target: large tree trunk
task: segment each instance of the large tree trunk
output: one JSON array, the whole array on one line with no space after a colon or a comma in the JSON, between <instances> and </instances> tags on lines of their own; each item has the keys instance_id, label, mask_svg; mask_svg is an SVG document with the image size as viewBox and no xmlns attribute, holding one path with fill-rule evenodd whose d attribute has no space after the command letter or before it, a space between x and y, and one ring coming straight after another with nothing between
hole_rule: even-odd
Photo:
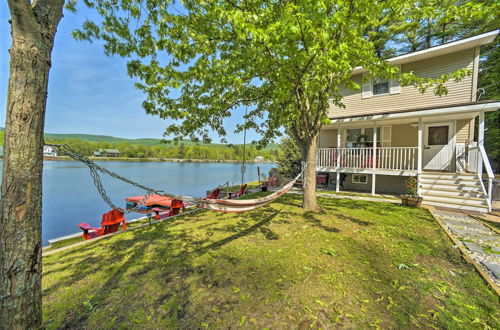
<instances>
[{"instance_id":1,"label":"large tree trunk","mask_svg":"<svg viewBox=\"0 0 500 330\"><path fill-rule=\"evenodd\" d=\"M12 45L10 51L10 74L8 88L4 150L3 175L1 188L0 219L0 329L18 329L39 328L41 324L41 222L42 196L43 136L48 80L54 36L62 14L63 0L38 0L32 8L29 1L8 0L12 19Z\"/></svg>"},{"instance_id":2,"label":"large tree trunk","mask_svg":"<svg viewBox=\"0 0 500 330\"><path fill-rule=\"evenodd\" d=\"M320 209L317 203L316 188L316 162L317 142L317 138L315 137L308 141L302 141L301 145L302 157L306 165L306 168L303 175L303 208L310 211L316 211Z\"/></svg>"}]
</instances>

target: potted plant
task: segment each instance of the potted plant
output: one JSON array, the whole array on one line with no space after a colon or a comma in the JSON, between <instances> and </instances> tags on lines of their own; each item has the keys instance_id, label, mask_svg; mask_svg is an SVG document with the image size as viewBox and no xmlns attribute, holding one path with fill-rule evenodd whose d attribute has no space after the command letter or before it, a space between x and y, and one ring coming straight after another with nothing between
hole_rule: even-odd
<instances>
[{"instance_id":1,"label":"potted plant","mask_svg":"<svg viewBox=\"0 0 500 330\"><path fill-rule=\"evenodd\" d=\"M405 187L407 191L407 195L401 195L402 205L406 206L419 207L421 207L420 206L422 202L422 197L417 196L418 182L418 180L414 177L409 177L405 182Z\"/></svg>"}]
</instances>

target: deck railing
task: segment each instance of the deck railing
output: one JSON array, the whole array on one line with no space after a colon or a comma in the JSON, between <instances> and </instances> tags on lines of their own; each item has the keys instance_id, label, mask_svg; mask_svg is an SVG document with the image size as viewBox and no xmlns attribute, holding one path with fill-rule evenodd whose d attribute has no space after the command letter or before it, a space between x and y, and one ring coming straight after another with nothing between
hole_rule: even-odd
<instances>
[{"instance_id":1,"label":"deck railing","mask_svg":"<svg viewBox=\"0 0 500 330\"><path fill-rule=\"evenodd\" d=\"M358 169L371 169L394 170L417 170L417 158L418 156L417 147L379 147L375 150L371 147L364 148L319 148L317 152L317 166L322 167L347 168ZM376 157L372 157L375 151ZM374 163L374 158L377 160Z\"/></svg>"}]
</instances>

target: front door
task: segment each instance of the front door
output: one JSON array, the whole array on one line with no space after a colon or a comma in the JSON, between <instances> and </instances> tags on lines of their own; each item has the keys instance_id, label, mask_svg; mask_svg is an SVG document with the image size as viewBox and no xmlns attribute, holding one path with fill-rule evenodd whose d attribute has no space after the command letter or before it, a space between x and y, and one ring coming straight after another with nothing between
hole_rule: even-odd
<instances>
[{"instance_id":1,"label":"front door","mask_svg":"<svg viewBox=\"0 0 500 330\"><path fill-rule=\"evenodd\" d=\"M423 159L423 167L427 170L451 170L451 166L453 157L453 123L450 122L446 123L425 124Z\"/></svg>"}]
</instances>

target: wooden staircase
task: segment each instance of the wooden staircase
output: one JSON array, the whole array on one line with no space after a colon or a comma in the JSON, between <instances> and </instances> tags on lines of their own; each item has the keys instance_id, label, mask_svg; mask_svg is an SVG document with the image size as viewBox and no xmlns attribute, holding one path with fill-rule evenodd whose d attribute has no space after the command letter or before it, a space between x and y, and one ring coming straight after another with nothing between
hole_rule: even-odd
<instances>
[{"instance_id":1,"label":"wooden staircase","mask_svg":"<svg viewBox=\"0 0 500 330\"><path fill-rule=\"evenodd\" d=\"M488 205L486 197L483 191L477 174L465 173L429 172L423 172L419 178L420 193L423 198L422 204L443 207L474 211L488 213Z\"/></svg>"}]
</instances>

